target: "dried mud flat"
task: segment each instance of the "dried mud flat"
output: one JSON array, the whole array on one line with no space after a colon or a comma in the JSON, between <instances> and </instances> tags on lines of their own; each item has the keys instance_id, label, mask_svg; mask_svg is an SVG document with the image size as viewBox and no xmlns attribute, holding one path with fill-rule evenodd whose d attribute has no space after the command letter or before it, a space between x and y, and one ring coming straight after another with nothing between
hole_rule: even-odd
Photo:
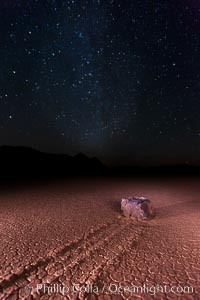
<instances>
[{"instance_id":1,"label":"dried mud flat","mask_svg":"<svg viewBox=\"0 0 200 300\"><path fill-rule=\"evenodd\" d=\"M0 196L0 299L129 299L200 299L200 179L195 178L183 179L121 179L82 179L64 182L60 184L12 191L1 191ZM125 196L143 196L151 199L157 211L157 215L155 219L149 222L138 222L121 217L120 206L120 199ZM193 291L181 289L188 286L193 287ZM162 289L154 292L157 285ZM147 287L145 291L138 287ZM171 291L171 287L180 287ZM168 290L163 290L165 285ZM134 290L133 286L139 288Z\"/></svg>"}]
</instances>

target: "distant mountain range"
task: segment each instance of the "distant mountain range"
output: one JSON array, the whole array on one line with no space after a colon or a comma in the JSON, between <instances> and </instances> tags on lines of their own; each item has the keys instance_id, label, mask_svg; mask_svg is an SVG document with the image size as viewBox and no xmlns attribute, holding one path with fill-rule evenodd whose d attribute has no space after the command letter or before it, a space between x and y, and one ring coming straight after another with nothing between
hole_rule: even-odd
<instances>
[{"instance_id":1,"label":"distant mountain range","mask_svg":"<svg viewBox=\"0 0 200 300\"><path fill-rule=\"evenodd\" d=\"M185 164L186 165L171 165L150 167L126 166L118 166L108 167L95 157L90 158L81 153L74 156L70 156L66 154L46 153L27 147L19 146L0 146L0 181L6 180L27 179L55 178L58 179L63 177L72 176L87 175L91 176L95 175L114 176L156 176L193 175L200 175L200 167L193 166Z\"/></svg>"},{"instance_id":2,"label":"distant mountain range","mask_svg":"<svg viewBox=\"0 0 200 300\"><path fill-rule=\"evenodd\" d=\"M106 167L95 157L90 158L81 153L74 156L70 156L66 154L48 153L41 152L37 150L28 147L18 146L0 146L0 179L13 179L17 178L22 179L36 178L41 179L39 178L53 177L57 178L65 176L76 175L85 175L102 174L105 170Z\"/></svg>"}]
</instances>

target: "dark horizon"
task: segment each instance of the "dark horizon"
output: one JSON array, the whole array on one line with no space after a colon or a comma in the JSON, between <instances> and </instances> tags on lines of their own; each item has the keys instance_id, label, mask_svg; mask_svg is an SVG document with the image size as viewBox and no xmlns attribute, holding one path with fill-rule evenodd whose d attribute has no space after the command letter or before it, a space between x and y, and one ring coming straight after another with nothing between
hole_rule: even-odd
<instances>
[{"instance_id":1,"label":"dark horizon","mask_svg":"<svg viewBox=\"0 0 200 300\"><path fill-rule=\"evenodd\" d=\"M24 152L30 160L31 162L32 155L35 154L41 154L50 158L49 162L51 162L51 160L54 156L61 157L61 161L63 158L63 160L67 158L79 158L81 163L81 161L86 159L91 160L95 160L107 168L127 168L127 171L130 167L130 170L136 168L146 169L150 168L157 168L155 169L164 168L170 168L195 167L196 167L197 170L200 166L200 164L194 164L188 161L178 163L177 160L175 163L171 162L167 163L165 160L165 163L158 163L154 164L136 162L130 163L117 163L119 164L109 163L104 161L100 158L96 156L89 155L85 154L87 153L79 152L72 154L67 153L63 152L53 152L43 151L39 149L33 147L18 145L0 145L0 161L5 158L3 156L8 159L11 158L16 159L15 154L19 155L22 159L23 157ZM11 156L14 155L14 157Z\"/></svg>"}]
</instances>

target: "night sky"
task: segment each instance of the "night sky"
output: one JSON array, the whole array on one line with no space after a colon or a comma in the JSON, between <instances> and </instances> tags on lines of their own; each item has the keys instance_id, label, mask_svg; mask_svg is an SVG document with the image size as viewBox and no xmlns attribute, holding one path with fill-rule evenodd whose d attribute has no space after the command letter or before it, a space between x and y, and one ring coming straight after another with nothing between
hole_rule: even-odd
<instances>
[{"instance_id":1,"label":"night sky","mask_svg":"<svg viewBox=\"0 0 200 300\"><path fill-rule=\"evenodd\" d=\"M0 2L0 144L31 146L42 151L55 152L62 152L73 155L79 152L98 157L105 162L112 163L152 164L156 163L200 163L200 2L196 0L165 0L161 1L141 0L74 0L66 1L46 0L18 1L6 0Z\"/></svg>"}]
</instances>

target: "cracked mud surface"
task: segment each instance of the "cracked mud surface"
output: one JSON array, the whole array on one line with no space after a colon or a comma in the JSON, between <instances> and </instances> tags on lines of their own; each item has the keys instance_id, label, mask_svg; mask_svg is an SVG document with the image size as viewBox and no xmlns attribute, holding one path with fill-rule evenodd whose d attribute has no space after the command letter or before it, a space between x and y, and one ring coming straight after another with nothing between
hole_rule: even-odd
<instances>
[{"instance_id":1,"label":"cracked mud surface","mask_svg":"<svg viewBox=\"0 0 200 300\"><path fill-rule=\"evenodd\" d=\"M67 181L61 184L11 191L0 192L0 299L130 299L191 299L200 300L200 178L189 179L152 180L144 179L86 179L74 181ZM120 199L125 196L144 196L151 200L157 211L157 215L155 219L149 222L139 222L121 217L120 206ZM190 293L157 291L154 296L150 293L132 292L123 288L130 288L134 285L140 287L145 285L150 287L158 285L170 287L175 286L192 286L194 290ZM70 288L63 294L61 289L47 291L47 287L61 288L64 286Z\"/></svg>"}]
</instances>

